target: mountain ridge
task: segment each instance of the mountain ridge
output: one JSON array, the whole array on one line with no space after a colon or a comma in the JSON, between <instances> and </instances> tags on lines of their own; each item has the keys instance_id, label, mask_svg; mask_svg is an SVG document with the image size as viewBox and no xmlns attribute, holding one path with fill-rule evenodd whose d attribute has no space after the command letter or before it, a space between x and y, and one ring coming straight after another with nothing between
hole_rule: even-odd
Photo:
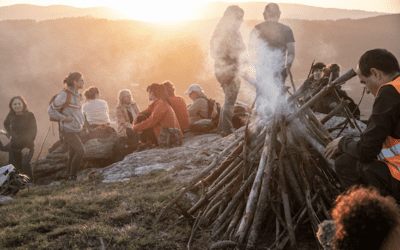
<instances>
[{"instance_id":1,"label":"mountain ridge","mask_svg":"<svg viewBox=\"0 0 400 250\"><path fill-rule=\"evenodd\" d=\"M43 6L28 4L16 4L7 6L0 7L0 21L5 20L19 20L32 19L38 21L63 18L89 16L97 18L105 18L111 20L119 20L123 19L136 20L130 16L112 8L104 6L82 8L65 5L57 5ZM388 14L389 13L371 12L360 10L350 10L335 8L316 7L302 4L280 3L279 5L282 13L281 18L286 19L317 20L359 19L371 17ZM220 18L227 7L233 4L239 5L245 12L245 20L263 20L262 13L266 4L265 2L239 2L235 3L215 2L211 2L199 6L194 10L188 12L186 20L195 20Z\"/></svg>"}]
</instances>

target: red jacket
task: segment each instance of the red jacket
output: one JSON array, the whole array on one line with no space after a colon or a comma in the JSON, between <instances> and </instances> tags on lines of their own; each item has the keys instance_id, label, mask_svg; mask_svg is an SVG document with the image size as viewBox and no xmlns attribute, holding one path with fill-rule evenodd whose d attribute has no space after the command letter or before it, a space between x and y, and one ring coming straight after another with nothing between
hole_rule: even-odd
<instances>
[{"instance_id":1,"label":"red jacket","mask_svg":"<svg viewBox=\"0 0 400 250\"><path fill-rule=\"evenodd\" d=\"M133 129L136 132L142 131L149 128L153 128L157 139L160 133L163 126L164 125L169 128L176 128L180 129L179 123L176 117L175 113L172 108L167 102L162 99L160 99L152 104L145 110L141 113L146 113L145 111L152 110L150 117L146 120L134 126ZM183 137L182 131L180 136Z\"/></svg>"},{"instance_id":2,"label":"red jacket","mask_svg":"<svg viewBox=\"0 0 400 250\"><path fill-rule=\"evenodd\" d=\"M170 96L169 99L172 107L175 113L179 123L181 130L186 130L190 128L190 118L188 110L188 108L185 101L182 97L178 96Z\"/></svg>"}]
</instances>

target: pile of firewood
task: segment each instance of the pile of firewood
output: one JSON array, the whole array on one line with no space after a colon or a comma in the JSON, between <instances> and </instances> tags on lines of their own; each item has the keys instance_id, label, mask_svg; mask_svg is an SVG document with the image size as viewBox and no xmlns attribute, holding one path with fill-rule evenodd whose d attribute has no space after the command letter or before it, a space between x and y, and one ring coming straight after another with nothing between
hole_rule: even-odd
<instances>
[{"instance_id":1,"label":"pile of firewood","mask_svg":"<svg viewBox=\"0 0 400 250\"><path fill-rule=\"evenodd\" d=\"M318 86L310 96L306 94L312 81L308 78L299 89L289 97L278 103L274 113L267 118L256 119L254 114L247 124L244 135L238 138L214 159L208 167L184 185L179 193L159 214L156 223L167 209L174 204L178 205L183 217L191 218L193 224L188 246L188 250L197 231L208 228L211 232L210 241L215 241L211 248L216 249L227 247L242 249L255 249L262 232L273 232L271 239L267 239L270 249L281 249L290 242L290 249L296 249L296 230L305 224L310 225L315 234L321 221L331 218L328 212L337 196L341 193L341 186L334 170L333 161L324 158L324 149L332 139L329 133L322 125L310 108L325 95L355 76L355 71L351 70L334 81L323 77L314 84ZM187 211L183 210L177 203L189 191L197 194L201 197L196 204ZM345 102L341 101L340 110L335 110L322 121L325 122L337 112L344 110L348 116L346 121L357 127L355 119L349 111ZM223 157L230 152L229 156L219 164Z\"/></svg>"}]
</instances>

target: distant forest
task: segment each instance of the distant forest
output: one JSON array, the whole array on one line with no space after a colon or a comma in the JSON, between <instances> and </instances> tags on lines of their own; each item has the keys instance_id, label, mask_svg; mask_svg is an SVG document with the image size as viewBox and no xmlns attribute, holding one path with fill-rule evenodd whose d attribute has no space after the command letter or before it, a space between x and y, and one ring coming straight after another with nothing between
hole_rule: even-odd
<instances>
[{"instance_id":1,"label":"distant forest","mask_svg":"<svg viewBox=\"0 0 400 250\"><path fill-rule=\"evenodd\" d=\"M21 95L25 97L39 124L40 133L36 144L40 143L40 136L44 134L50 123L46 111L49 99L63 88L62 80L69 72L80 71L85 77L85 88L94 85L100 88L102 97L109 102L112 119L116 103L118 91L126 88L131 90L141 109L146 108L149 103L147 99L146 86L154 82L161 82L168 79L175 83L177 95L183 96L190 104L189 97L182 95L190 84L197 83L203 86L207 95L223 102L222 90L214 77L213 61L209 55L209 41L219 19L176 23L172 26L135 21L116 21L86 17L49 20L38 22L30 20L0 21L0 108L0 128L8 111L8 102L13 95ZM355 20L347 19L331 21L281 20L293 29L296 42L296 58L292 71L297 86L303 82L307 75L312 61L334 62L342 65L342 73L356 66L360 55L367 50L379 47L388 49L400 60L400 48L398 44L400 37L400 14ZM242 34L246 44L249 32L260 21L248 21L242 25ZM348 84L354 85L351 91L358 102L361 88L355 80ZM247 92L242 91L238 101L252 102ZM242 81L243 88L248 84Z\"/></svg>"}]
</instances>

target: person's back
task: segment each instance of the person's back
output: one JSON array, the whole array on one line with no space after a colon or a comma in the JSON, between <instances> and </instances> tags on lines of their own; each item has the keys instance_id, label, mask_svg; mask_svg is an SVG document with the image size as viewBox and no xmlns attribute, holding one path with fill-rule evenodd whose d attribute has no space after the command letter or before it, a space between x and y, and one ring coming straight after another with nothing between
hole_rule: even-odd
<instances>
[{"instance_id":1,"label":"person's back","mask_svg":"<svg viewBox=\"0 0 400 250\"><path fill-rule=\"evenodd\" d=\"M173 109L175 113L182 131L186 130L190 128L190 118L187 106L185 101L182 97L178 96L170 96L169 99L171 106Z\"/></svg>"},{"instance_id":2,"label":"person's back","mask_svg":"<svg viewBox=\"0 0 400 250\"><path fill-rule=\"evenodd\" d=\"M92 86L84 92L85 98L86 96L87 101L83 106L83 112L86 117L87 122L92 126L102 125L106 124L110 124L109 111L107 102L99 99L100 95L100 90L99 92L98 88Z\"/></svg>"}]
</instances>

